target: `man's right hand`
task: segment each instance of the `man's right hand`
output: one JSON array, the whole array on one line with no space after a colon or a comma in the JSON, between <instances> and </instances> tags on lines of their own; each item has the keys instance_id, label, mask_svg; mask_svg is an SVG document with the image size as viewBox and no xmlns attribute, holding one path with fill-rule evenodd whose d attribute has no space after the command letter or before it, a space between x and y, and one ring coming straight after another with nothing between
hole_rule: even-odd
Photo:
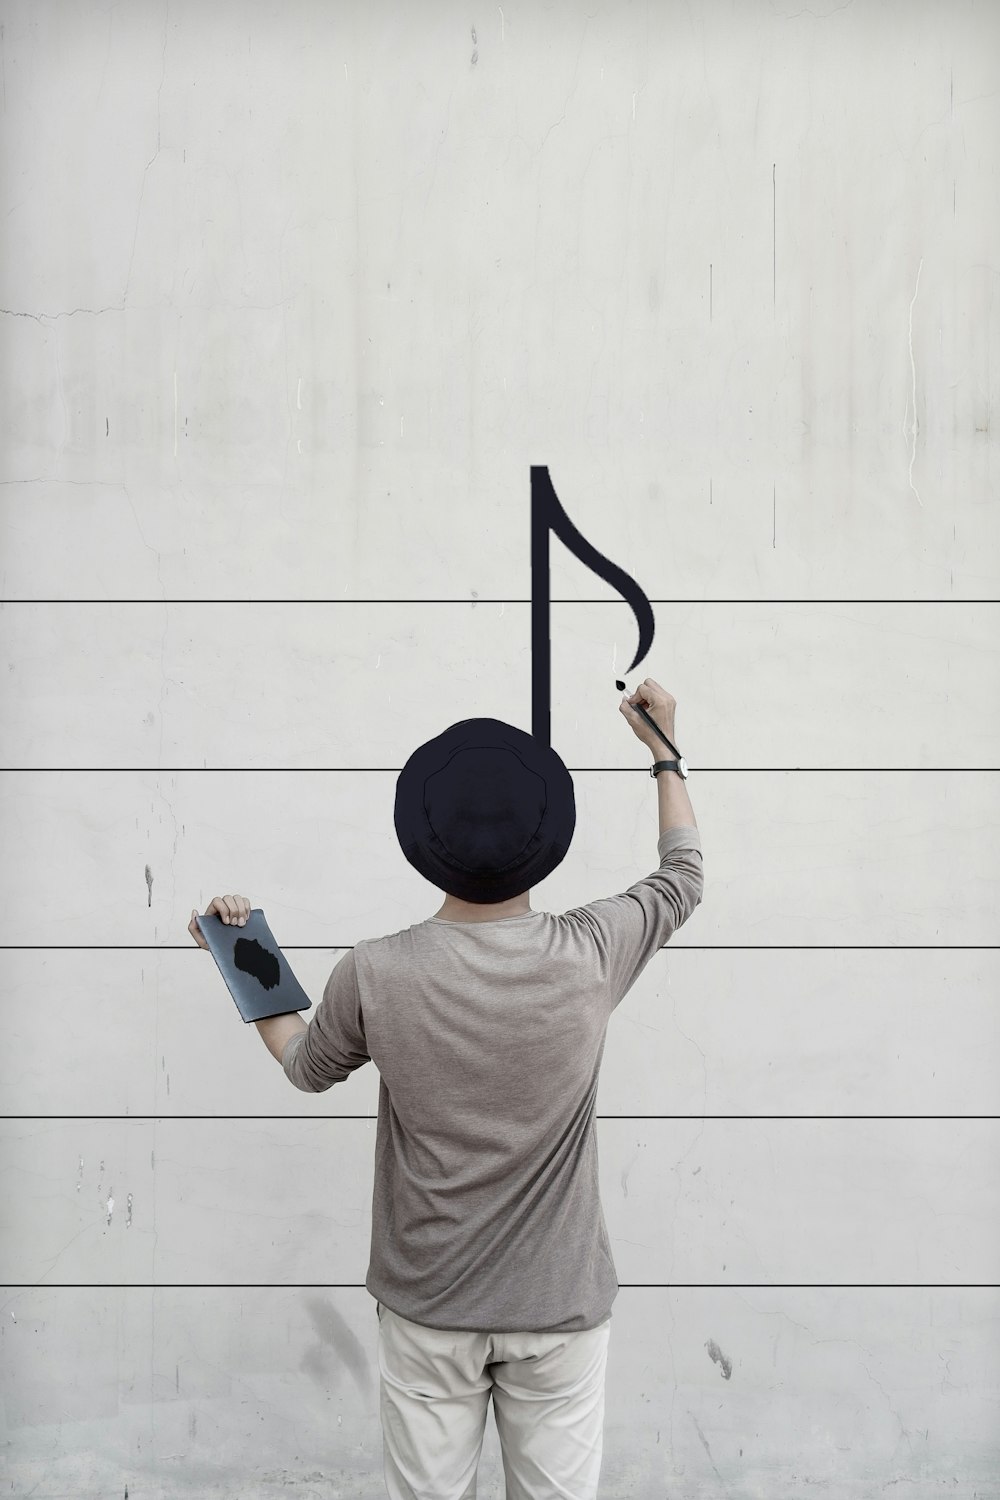
<instances>
[{"instance_id":1,"label":"man's right hand","mask_svg":"<svg viewBox=\"0 0 1000 1500\"><path fill-rule=\"evenodd\" d=\"M620 712L625 716L637 737L659 760L667 749L646 722L630 705L637 704L647 712L668 739L674 741L675 736L674 723L676 707L676 699L653 679L646 677L633 694L621 696Z\"/></svg>"}]
</instances>

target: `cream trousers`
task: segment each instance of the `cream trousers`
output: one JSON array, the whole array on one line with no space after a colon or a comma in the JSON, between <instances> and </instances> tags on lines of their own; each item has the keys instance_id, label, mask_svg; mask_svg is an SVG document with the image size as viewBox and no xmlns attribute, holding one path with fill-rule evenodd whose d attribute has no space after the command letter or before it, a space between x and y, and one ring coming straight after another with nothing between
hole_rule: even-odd
<instances>
[{"instance_id":1,"label":"cream trousers","mask_svg":"<svg viewBox=\"0 0 1000 1500\"><path fill-rule=\"evenodd\" d=\"M596 1500L602 1458L605 1378L611 1318L596 1328L568 1333L496 1333L438 1330L413 1323L378 1303L380 1396L385 1482L390 1500L475 1500L477 1474L491 1392L506 1478L506 1500Z\"/></svg>"}]
</instances>

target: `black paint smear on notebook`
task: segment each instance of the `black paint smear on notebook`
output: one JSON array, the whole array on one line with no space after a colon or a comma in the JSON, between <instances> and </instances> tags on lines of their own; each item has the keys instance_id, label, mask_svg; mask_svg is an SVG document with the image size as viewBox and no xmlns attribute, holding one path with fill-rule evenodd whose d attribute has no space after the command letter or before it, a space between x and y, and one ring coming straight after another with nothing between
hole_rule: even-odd
<instances>
[{"instance_id":1,"label":"black paint smear on notebook","mask_svg":"<svg viewBox=\"0 0 1000 1500\"><path fill-rule=\"evenodd\" d=\"M268 991L279 984L280 966L277 957L256 940L240 938L236 943L234 951L234 961L237 969L252 976Z\"/></svg>"}]
</instances>

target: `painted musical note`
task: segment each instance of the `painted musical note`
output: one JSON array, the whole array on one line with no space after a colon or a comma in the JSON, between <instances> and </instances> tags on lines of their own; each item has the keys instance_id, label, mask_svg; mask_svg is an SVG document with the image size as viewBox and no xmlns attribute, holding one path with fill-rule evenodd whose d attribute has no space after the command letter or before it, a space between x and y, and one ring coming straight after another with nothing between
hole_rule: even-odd
<instances>
[{"instance_id":1,"label":"painted musical note","mask_svg":"<svg viewBox=\"0 0 1000 1500\"><path fill-rule=\"evenodd\" d=\"M531 567L532 736L551 746L550 546L550 534L554 533L585 565L619 592L633 610L640 631L637 653L626 671L631 672L646 656L653 642L655 625L652 607L645 593L631 577L592 546L573 524L558 499L547 466L532 465L530 537ZM616 686L623 691L625 683L616 679Z\"/></svg>"}]
</instances>

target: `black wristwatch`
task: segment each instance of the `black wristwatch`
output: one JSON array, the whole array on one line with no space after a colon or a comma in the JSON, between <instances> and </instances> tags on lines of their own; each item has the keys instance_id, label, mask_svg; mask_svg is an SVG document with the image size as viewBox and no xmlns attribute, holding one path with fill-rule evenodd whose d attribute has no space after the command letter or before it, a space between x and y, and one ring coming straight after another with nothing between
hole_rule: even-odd
<instances>
[{"instance_id":1,"label":"black wristwatch","mask_svg":"<svg viewBox=\"0 0 1000 1500\"><path fill-rule=\"evenodd\" d=\"M687 764L680 752L665 736L661 736L669 748L677 758L673 760L658 760L651 766L649 774L654 779L661 770L673 770L683 779L688 779L688 769Z\"/></svg>"}]
</instances>

